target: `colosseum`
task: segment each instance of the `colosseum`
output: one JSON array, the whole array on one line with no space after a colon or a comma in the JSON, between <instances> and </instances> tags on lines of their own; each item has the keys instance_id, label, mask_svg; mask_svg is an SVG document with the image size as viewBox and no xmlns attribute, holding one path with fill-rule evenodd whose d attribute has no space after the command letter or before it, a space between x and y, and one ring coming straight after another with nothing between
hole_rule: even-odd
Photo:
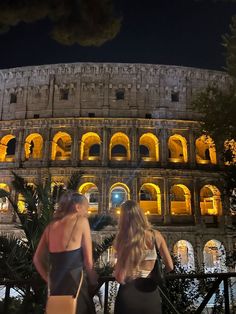
<instances>
[{"instance_id":1,"label":"colosseum","mask_svg":"<svg viewBox=\"0 0 236 314\"><path fill-rule=\"evenodd\" d=\"M231 251L233 247L232 217L228 209L222 206L222 194L224 165L218 153L222 148L214 146L214 140L199 133L200 115L192 109L192 96L212 82L223 87L230 79L224 72L175 66L140 64L76 63L24 67L4 70L0 70L0 187L10 191L24 211L24 203L11 187L12 169L31 183L51 175L55 185L63 185L72 173L79 170L83 173L79 190L88 197L90 205L89 215L108 213L119 216L119 206L125 200L131 198L139 202L145 213L156 228L162 231L170 249L179 256L184 267L195 267L204 263L206 269L224 270L224 252ZM7 199L1 198L0 203L0 227L2 233L15 232L15 219Z\"/></svg>"}]
</instances>

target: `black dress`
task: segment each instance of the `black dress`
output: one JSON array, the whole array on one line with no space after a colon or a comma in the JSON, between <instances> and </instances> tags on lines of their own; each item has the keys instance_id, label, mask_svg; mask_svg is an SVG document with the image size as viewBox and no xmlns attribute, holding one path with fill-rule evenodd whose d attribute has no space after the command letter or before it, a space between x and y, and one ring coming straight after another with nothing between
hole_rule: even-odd
<instances>
[{"instance_id":1,"label":"black dress","mask_svg":"<svg viewBox=\"0 0 236 314\"><path fill-rule=\"evenodd\" d=\"M81 276L81 273L83 269L83 260L82 247L74 250L59 252L50 252L50 295L76 295ZM77 303L77 313L82 314L95 314L95 309L92 298L89 294L88 289L88 281L86 275L84 275L83 283L82 284Z\"/></svg>"}]
</instances>

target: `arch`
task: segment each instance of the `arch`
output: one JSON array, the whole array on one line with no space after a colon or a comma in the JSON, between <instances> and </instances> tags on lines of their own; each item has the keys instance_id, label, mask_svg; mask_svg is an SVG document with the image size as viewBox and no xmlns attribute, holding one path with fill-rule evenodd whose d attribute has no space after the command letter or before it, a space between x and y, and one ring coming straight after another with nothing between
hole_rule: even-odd
<instances>
[{"instance_id":1,"label":"arch","mask_svg":"<svg viewBox=\"0 0 236 314\"><path fill-rule=\"evenodd\" d=\"M159 186L152 183L145 183L141 186L139 194L139 202L140 206L144 211L144 213L148 215L151 214L151 215L156 214L160 215L161 213L161 195Z\"/></svg>"},{"instance_id":2,"label":"arch","mask_svg":"<svg viewBox=\"0 0 236 314\"><path fill-rule=\"evenodd\" d=\"M68 133L59 131L59 132L54 135L52 142L52 146L51 159L54 160L67 160L71 158L71 147L72 141L71 137Z\"/></svg>"},{"instance_id":3,"label":"arch","mask_svg":"<svg viewBox=\"0 0 236 314\"><path fill-rule=\"evenodd\" d=\"M191 215L191 195L190 191L185 185L181 184L176 184L171 187L170 194L171 214L174 215Z\"/></svg>"},{"instance_id":4,"label":"arch","mask_svg":"<svg viewBox=\"0 0 236 314\"><path fill-rule=\"evenodd\" d=\"M119 182L114 184L113 184L110 189L109 198L109 207L112 211L116 210L117 213L119 213L119 209L121 204L127 200L130 199L130 191L127 185L123 183Z\"/></svg>"},{"instance_id":5,"label":"arch","mask_svg":"<svg viewBox=\"0 0 236 314\"><path fill-rule=\"evenodd\" d=\"M221 215L222 213L222 209L221 194L219 190L216 186L212 185L204 185L200 191L200 204L201 214L204 215Z\"/></svg>"},{"instance_id":6,"label":"arch","mask_svg":"<svg viewBox=\"0 0 236 314\"><path fill-rule=\"evenodd\" d=\"M216 150L214 142L211 137L204 135L200 136L195 142L196 150L196 162L199 164L209 164L207 163L215 164L217 163L216 152Z\"/></svg>"},{"instance_id":7,"label":"arch","mask_svg":"<svg viewBox=\"0 0 236 314\"><path fill-rule=\"evenodd\" d=\"M169 161L178 163L178 162L182 163L186 163L188 160L187 146L187 142L186 138L181 135L177 134L173 134L175 135L170 136L168 141L169 157Z\"/></svg>"},{"instance_id":8,"label":"arch","mask_svg":"<svg viewBox=\"0 0 236 314\"><path fill-rule=\"evenodd\" d=\"M10 134L8 134L3 137L0 142L0 162L10 162L14 161L15 152L16 148L16 138L14 135Z\"/></svg>"},{"instance_id":9,"label":"arch","mask_svg":"<svg viewBox=\"0 0 236 314\"><path fill-rule=\"evenodd\" d=\"M98 160L100 157L100 149L101 141L100 136L96 133L92 132L88 132L82 136L81 142L80 153L80 159L83 160Z\"/></svg>"},{"instance_id":10,"label":"arch","mask_svg":"<svg viewBox=\"0 0 236 314\"><path fill-rule=\"evenodd\" d=\"M117 161L126 160L130 160L131 156L130 149L130 142L129 138L126 134L121 132L116 132L111 138L109 146L109 159L112 160L119 160Z\"/></svg>"},{"instance_id":11,"label":"arch","mask_svg":"<svg viewBox=\"0 0 236 314\"><path fill-rule=\"evenodd\" d=\"M29 158L36 159L41 159L42 157L43 140L42 136L38 133L33 133L29 135L26 137L24 145L25 153L25 157L28 161Z\"/></svg>"},{"instance_id":12,"label":"arch","mask_svg":"<svg viewBox=\"0 0 236 314\"><path fill-rule=\"evenodd\" d=\"M139 140L140 156L142 160L147 161L159 161L159 142L157 137L152 133L144 133L140 138ZM141 151L142 146L146 147L148 150L148 155L144 154L142 154L142 149Z\"/></svg>"},{"instance_id":13,"label":"arch","mask_svg":"<svg viewBox=\"0 0 236 314\"><path fill-rule=\"evenodd\" d=\"M79 187L79 193L84 194L88 200L89 204L88 214L94 214L98 213L99 197L99 192L97 187L94 183L90 182L86 182Z\"/></svg>"},{"instance_id":14,"label":"arch","mask_svg":"<svg viewBox=\"0 0 236 314\"><path fill-rule=\"evenodd\" d=\"M3 197L1 198L0 199L0 212L7 212L9 208L9 202L7 197ZM2 189L8 192L10 192L10 190L9 186L5 183L0 183L0 189Z\"/></svg>"},{"instance_id":15,"label":"arch","mask_svg":"<svg viewBox=\"0 0 236 314\"><path fill-rule=\"evenodd\" d=\"M176 242L173 248L173 252L179 261L181 266L187 271L190 271L195 269L194 252L192 244L189 241L185 240L180 240Z\"/></svg>"},{"instance_id":16,"label":"arch","mask_svg":"<svg viewBox=\"0 0 236 314\"><path fill-rule=\"evenodd\" d=\"M226 256L226 252L224 246L220 241L214 239L210 239L204 246L203 252L204 262L204 266L205 272L213 272L217 271L218 272L222 272L227 271L227 268L225 262Z\"/></svg>"}]
</instances>

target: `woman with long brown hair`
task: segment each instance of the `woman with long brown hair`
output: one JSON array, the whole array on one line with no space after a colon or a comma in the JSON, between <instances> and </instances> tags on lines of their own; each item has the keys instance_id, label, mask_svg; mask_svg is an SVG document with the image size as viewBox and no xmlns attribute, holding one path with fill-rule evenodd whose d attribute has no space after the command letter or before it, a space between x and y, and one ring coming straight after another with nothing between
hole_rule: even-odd
<instances>
[{"instance_id":1,"label":"woman with long brown hair","mask_svg":"<svg viewBox=\"0 0 236 314\"><path fill-rule=\"evenodd\" d=\"M84 195L71 191L67 191L62 195L60 199L52 221L46 228L41 238L34 256L34 263L37 270L41 276L48 284L50 295L76 295L77 290L80 285L80 279L84 277L77 302L77 312L81 314L95 313L94 305L88 291L88 281L91 286L97 285L97 275L93 269L92 246L91 236L89 223L87 217L88 205L88 201ZM83 268L86 270L87 276L81 276Z\"/></svg>"},{"instance_id":2,"label":"woman with long brown hair","mask_svg":"<svg viewBox=\"0 0 236 314\"><path fill-rule=\"evenodd\" d=\"M167 271L173 270L173 262L165 241L163 237L159 231L153 230L142 210L137 203L131 200L129 200L121 205L120 216L118 230L114 246L117 254L117 262L115 268L115 278L120 284L115 304L115 314L158 314L162 313L161 308L161 299L158 289L145 289L145 292L138 288L137 281L139 278L148 277L153 269L157 255L155 248L155 242L159 250L160 254L163 259Z\"/></svg>"}]
</instances>

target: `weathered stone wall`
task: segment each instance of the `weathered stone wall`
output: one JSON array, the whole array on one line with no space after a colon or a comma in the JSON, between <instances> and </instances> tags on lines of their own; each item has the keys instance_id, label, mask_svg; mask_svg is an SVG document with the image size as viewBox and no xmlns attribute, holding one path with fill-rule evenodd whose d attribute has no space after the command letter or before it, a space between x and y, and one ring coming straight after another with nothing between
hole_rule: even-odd
<instances>
[{"instance_id":1,"label":"weathered stone wall","mask_svg":"<svg viewBox=\"0 0 236 314\"><path fill-rule=\"evenodd\" d=\"M143 118L147 115L158 118L197 119L197 114L192 112L191 101L194 94L210 83L215 83L223 86L230 80L226 73L216 71L174 66L139 64L77 63L76 63L37 66L18 68L0 71L0 120L7 120L33 118L36 114L40 117L87 117L89 113L99 117L138 117ZM68 90L68 100L60 99L62 90ZM116 93L120 89L124 94L124 99L116 100ZM171 92L178 94L178 101L171 101ZM11 94L16 95L17 101L10 103Z\"/></svg>"}]
</instances>

